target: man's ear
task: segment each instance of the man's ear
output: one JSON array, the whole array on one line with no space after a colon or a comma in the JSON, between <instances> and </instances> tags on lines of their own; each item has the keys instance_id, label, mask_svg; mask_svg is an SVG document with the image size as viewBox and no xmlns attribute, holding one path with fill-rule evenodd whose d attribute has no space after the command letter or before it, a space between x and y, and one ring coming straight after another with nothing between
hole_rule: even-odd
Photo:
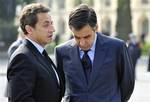
<instances>
[{"instance_id":1,"label":"man's ear","mask_svg":"<svg viewBox=\"0 0 150 102\"><path fill-rule=\"evenodd\" d=\"M98 24L96 24L95 29L96 33L98 30Z\"/></svg>"},{"instance_id":2,"label":"man's ear","mask_svg":"<svg viewBox=\"0 0 150 102\"><path fill-rule=\"evenodd\" d=\"M32 34L33 30L33 28L31 26L27 25L26 24L25 28L28 34Z\"/></svg>"},{"instance_id":3,"label":"man's ear","mask_svg":"<svg viewBox=\"0 0 150 102\"><path fill-rule=\"evenodd\" d=\"M96 32L98 31L98 26L97 23L95 27L93 27L93 31Z\"/></svg>"}]
</instances>

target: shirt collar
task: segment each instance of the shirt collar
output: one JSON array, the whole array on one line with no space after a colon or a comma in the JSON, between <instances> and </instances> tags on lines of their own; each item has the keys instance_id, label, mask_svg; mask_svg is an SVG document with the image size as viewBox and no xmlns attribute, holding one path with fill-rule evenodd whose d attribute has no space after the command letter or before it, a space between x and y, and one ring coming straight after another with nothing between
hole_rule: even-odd
<instances>
[{"instance_id":1,"label":"shirt collar","mask_svg":"<svg viewBox=\"0 0 150 102\"><path fill-rule=\"evenodd\" d=\"M25 38L28 40L36 47L38 51L42 54L42 53L44 50L44 48L40 45L34 41L28 38Z\"/></svg>"},{"instance_id":2,"label":"shirt collar","mask_svg":"<svg viewBox=\"0 0 150 102\"><path fill-rule=\"evenodd\" d=\"M97 34L95 32L95 38L93 44L91 48L91 51L94 52L95 50L96 44Z\"/></svg>"}]
</instances>

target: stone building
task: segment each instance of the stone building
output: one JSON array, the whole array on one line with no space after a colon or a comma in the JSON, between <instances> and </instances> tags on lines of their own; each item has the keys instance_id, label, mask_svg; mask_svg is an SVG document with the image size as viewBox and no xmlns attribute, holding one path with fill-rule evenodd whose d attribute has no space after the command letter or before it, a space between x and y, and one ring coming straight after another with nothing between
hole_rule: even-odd
<instances>
[{"instance_id":1,"label":"stone building","mask_svg":"<svg viewBox=\"0 0 150 102\"><path fill-rule=\"evenodd\" d=\"M94 8L97 14L98 18L99 30L104 32L110 35L111 36L116 36L116 30L115 25L116 27L117 14L116 9L117 11L117 0L37 0L37 2L42 2L49 6L50 6L53 20L54 20L54 25L56 29L56 33L57 33L64 37L64 38L68 38L69 37L71 33L68 27L68 15L70 11L71 10L76 6L81 3L85 3ZM132 0L129 2L131 2L132 28L134 34L138 36L139 40L141 36L143 34L145 34L146 38L146 40L150 39L150 21L150 0Z\"/></svg>"}]
</instances>

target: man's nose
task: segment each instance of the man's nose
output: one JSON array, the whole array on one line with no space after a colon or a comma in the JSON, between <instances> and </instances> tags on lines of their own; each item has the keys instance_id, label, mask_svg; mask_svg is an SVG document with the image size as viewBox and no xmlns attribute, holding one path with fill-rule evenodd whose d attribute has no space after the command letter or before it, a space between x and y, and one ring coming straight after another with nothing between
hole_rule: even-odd
<instances>
[{"instance_id":1,"label":"man's nose","mask_svg":"<svg viewBox=\"0 0 150 102\"><path fill-rule=\"evenodd\" d=\"M55 32L55 29L53 25L49 27L49 32Z\"/></svg>"},{"instance_id":2,"label":"man's nose","mask_svg":"<svg viewBox=\"0 0 150 102\"><path fill-rule=\"evenodd\" d=\"M82 39L80 41L80 46L84 46L85 45L85 41L86 40Z\"/></svg>"}]
</instances>

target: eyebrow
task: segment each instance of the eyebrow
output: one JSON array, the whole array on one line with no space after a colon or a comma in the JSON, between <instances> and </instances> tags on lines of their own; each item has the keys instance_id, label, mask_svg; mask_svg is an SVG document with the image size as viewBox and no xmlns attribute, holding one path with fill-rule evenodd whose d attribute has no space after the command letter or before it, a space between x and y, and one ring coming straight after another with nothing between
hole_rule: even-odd
<instances>
[{"instance_id":1,"label":"eyebrow","mask_svg":"<svg viewBox=\"0 0 150 102\"><path fill-rule=\"evenodd\" d=\"M50 21L46 20L46 21L40 23L43 24L51 24L52 26L53 22L54 21Z\"/></svg>"},{"instance_id":2,"label":"eyebrow","mask_svg":"<svg viewBox=\"0 0 150 102\"><path fill-rule=\"evenodd\" d=\"M83 38L91 36L89 35L85 35L87 36L83 36ZM75 35L73 36L76 38L81 38Z\"/></svg>"},{"instance_id":3,"label":"eyebrow","mask_svg":"<svg viewBox=\"0 0 150 102\"><path fill-rule=\"evenodd\" d=\"M45 21L42 23L52 23L49 21Z\"/></svg>"}]
</instances>

